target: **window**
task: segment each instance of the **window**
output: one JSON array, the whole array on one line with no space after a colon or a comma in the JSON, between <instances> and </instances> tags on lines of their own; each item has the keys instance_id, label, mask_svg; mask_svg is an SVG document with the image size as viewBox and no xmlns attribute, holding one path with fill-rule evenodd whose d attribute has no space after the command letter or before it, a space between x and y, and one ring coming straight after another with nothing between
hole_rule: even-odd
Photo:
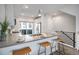
<instances>
[{"instance_id":1,"label":"window","mask_svg":"<svg viewBox=\"0 0 79 59\"><path fill-rule=\"evenodd\" d=\"M28 29L30 30L27 30L27 34L32 34L32 30Z\"/></svg>"},{"instance_id":2,"label":"window","mask_svg":"<svg viewBox=\"0 0 79 59\"><path fill-rule=\"evenodd\" d=\"M22 28L21 33L22 35L26 35L26 30L23 30Z\"/></svg>"},{"instance_id":3,"label":"window","mask_svg":"<svg viewBox=\"0 0 79 59\"><path fill-rule=\"evenodd\" d=\"M21 23L20 31L21 29L21 33L22 35L33 34L40 34L40 23L27 22L21 22L20 25Z\"/></svg>"}]
</instances>

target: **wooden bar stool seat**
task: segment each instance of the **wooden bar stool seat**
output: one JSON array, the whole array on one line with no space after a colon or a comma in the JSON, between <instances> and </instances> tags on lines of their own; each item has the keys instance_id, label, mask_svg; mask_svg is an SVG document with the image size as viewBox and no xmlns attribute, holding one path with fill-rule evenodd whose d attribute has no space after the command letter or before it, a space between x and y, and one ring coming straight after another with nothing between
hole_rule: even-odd
<instances>
[{"instance_id":1,"label":"wooden bar stool seat","mask_svg":"<svg viewBox=\"0 0 79 59\"><path fill-rule=\"evenodd\" d=\"M60 42L64 43L64 40L61 38L57 38L57 41Z\"/></svg>"},{"instance_id":2,"label":"wooden bar stool seat","mask_svg":"<svg viewBox=\"0 0 79 59\"><path fill-rule=\"evenodd\" d=\"M59 43L64 43L64 39L60 38L57 39L58 43L58 51L56 51L60 54L65 54L64 49L64 45Z\"/></svg>"},{"instance_id":3,"label":"wooden bar stool seat","mask_svg":"<svg viewBox=\"0 0 79 59\"><path fill-rule=\"evenodd\" d=\"M51 45L51 43L47 41L47 42L38 43L42 46L45 47L47 47Z\"/></svg>"},{"instance_id":4,"label":"wooden bar stool seat","mask_svg":"<svg viewBox=\"0 0 79 59\"><path fill-rule=\"evenodd\" d=\"M18 50L14 50L13 52L13 55L25 55L30 53L31 51L32 50L28 47L24 48Z\"/></svg>"},{"instance_id":5,"label":"wooden bar stool seat","mask_svg":"<svg viewBox=\"0 0 79 59\"><path fill-rule=\"evenodd\" d=\"M46 49L49 45L51 49L51 43L47 41L45 42L39 43L40 47L39 45L38 55L43 54L41 53L45 53L46 56ZM41 47L43 47L45 50L42 52L40 52ZM52 49L51 50L52 52Z\"/></svg>"}]
</instances>

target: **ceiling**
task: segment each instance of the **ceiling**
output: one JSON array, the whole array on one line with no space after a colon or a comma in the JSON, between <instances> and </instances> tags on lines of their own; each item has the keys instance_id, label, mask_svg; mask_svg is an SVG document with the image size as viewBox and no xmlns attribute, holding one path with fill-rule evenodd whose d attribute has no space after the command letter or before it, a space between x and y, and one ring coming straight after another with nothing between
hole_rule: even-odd
<instances>
[{"instance_id":1,"label":"ceiling","mask_svg":"<svg viewBox=\"0 0 79 59\"><path fill-rule=\"evenodd\" d=\"M14 14L17 16L21 15L22 16L33 16L38 14L38 10L40 9L42 14L49 13L53 13L59 10L68 6L74 6L74 4L69 4L71 5L67 4L16 4L14 5L13 6L14 10ZM25 8L25 6L28 6L28 8Z\"/></svg>"},{"instance_id":2,"label":"ceiling","mask_svg":"<svg viewBox=\"0 0 79 59\"><path fill-rule=\"evenodd\" d=\"M30 16L28 15L32 16L33 15L37 15L39 9L42 10L41 13L49 13L54 12L60 9L66 7L64 6L69 6L67 5L63 5L65 4L61 5L55 4L56 5L51 4L53 5L48 4L50 5L46 4L45 5L43 4L37 4L39 5L35 4L28 5L27 4L28 8L25 8L23 7L27 5L21 5L23 4L19 5L14 5L15 15L23 15Z\"/></svg>"}]
</instances>

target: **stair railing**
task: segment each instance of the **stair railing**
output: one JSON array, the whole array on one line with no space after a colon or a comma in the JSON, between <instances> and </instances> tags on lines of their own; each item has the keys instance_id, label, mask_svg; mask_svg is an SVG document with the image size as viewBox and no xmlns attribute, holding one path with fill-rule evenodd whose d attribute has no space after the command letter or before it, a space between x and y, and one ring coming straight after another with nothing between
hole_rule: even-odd
<instances>
[{"instance_id":1,"label":"stair railing","mask_svg":"<svg viewBox=\"0 0 79 59\"><path fill-rule=\"evenodd\" d=\"M61 32L63 34L73 42L73 47L75 47L75 32L66 32L68 33L72 33L73 34L73 38L72 38L67 34L63 31L55 31L57 32Z\"/></svg>"}]
</instances>

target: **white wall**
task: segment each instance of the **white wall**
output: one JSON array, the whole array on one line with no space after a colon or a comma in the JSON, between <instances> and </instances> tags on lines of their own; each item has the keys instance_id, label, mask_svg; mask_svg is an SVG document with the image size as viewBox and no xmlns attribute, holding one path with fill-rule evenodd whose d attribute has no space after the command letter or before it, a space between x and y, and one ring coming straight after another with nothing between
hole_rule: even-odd
<instances>
[{"instance_id":1,"label":"white wall","mask_svg":"<svg viewBox=\"0 0 79 59\"><path fill-rule=\"evenodd\" d=\"M4 5L0 5L0 21L4 20L5 14L5 9Z\"/></svg>"},{"instance_id":2,"label":"white wall","mask_svg":"<svg viewBox=\"0 0 79 59\"><path fill-rule=\"evenodd\" d=\"M79 23L79 5L78 4L76 5L69 5L61 9L60 10L70 14L76 16L76 32L79 32L79 25L78 27Z\"/></svg>"},{"instance_id":3,"label":"white wall","mask_svg":"<svg viewBox=\"0 0 79 59\"><path fill-rule=\"evenodd\" d=\"M71 32L75 32L76 31L75 27L76 29L76 17L62 12L61 14L54 17L49 17L48 22L48 32L50 33L54 31L62 31Z\"/></svg>"},{"instance_id":4,"label":"white wall","mask_svg":"<svg viewBox=\"0 0 79 59\"><path fill-rule=\"evenodd\" d=\"M9 20L10 25L14 25L14 12L13 5L2 5L4 4L0 5L0 21L3 21L5 18L6 15L7 19L8 20ZM5 9L5 7L6 7L6 8ZM5 10L6 10L6 11L5 12Z\"/></svg>"},{"instance_id":5,"label":"white wall","mask_svg":"<svg viewBox=\"0 0 79 59\"><path fill-rule=\"evenodd\" d=\"M6 5L6 16L9 21L10 25L14 25L14 6L12 5Z\"/></svg>"},{"instance_id":6,"label":"white wall","mask_svg":"<svg viewBox=\"0 0 79 59\"><path fill-rule=\"evenodd\" d=\"M79 50L79 36L78 38L79 34L78 35L79 31L79 5L70 5L66 7L61 9L61 11L63 11L72 15L76 16L76 48L78 48Z\"/></svg>"}]
</instances>

